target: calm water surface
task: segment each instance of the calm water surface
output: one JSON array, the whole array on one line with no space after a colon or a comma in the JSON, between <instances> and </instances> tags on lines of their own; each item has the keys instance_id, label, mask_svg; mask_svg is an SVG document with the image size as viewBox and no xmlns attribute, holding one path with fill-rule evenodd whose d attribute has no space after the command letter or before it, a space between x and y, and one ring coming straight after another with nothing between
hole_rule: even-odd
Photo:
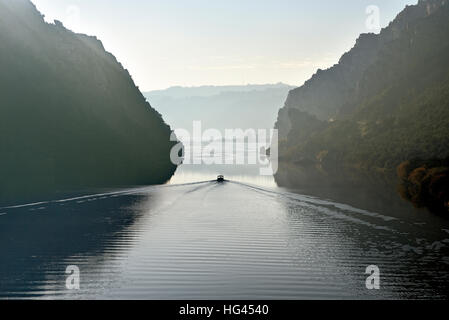
<instances>
[{"instance_id":1,"label":"calm water surface","mask_svg":"<svg viewBox=\"0 0 449 320\"><path fill-rule=\"evenodd\" d=\"M297 186L290 180L307 181L307 177L284 168L277 178L259 176L257 167L197 167L181 166L167 185L102 193L84 197L0 209L0 298L89 299L117 298L132 299L374 299L382 298L395 299L447 299L449 283L449 221L426 212L413 209L393 192L380 188L381 197L373 191L334 185L319 187L317 177ZM370 291L365 288L365 268L373 263L381 270L381 290ZM77 265L81 272L81 287L78 292L65 289L67 265ZM220 173L225 173L229 180L221 185L213 180Z\"/></svg>"}]
</instances>

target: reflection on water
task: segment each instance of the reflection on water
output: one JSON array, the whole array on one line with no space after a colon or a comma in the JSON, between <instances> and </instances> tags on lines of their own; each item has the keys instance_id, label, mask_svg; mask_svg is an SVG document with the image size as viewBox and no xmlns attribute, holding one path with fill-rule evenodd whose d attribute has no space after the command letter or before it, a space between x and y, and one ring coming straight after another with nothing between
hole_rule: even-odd
<instances>
[{"instance_id":1,"label":"reflection on water","mask_svg":"<svg viewBox=\"0 0 449 320\"><path fill-rule=\"evenodd\" d=\"M190 164L183 164L178 167L176 173L169 182L171 184L180 184L213 179L220 175L224 175L226 179L236 181L251 183L267 187L276 187L276 183L272 175L267 176L260 174L262 168L267 168L265 162L268 161L267 157L261 156L258 152L256 144L252 143L240 144L236 143L234 146L235 149L233 153L229 153L223 152L226 148L222 145L222 152L217 152L212 154L202 153L199 154L195 153L191 155ZM237 165L237 155L239 155L240 159L244 159L245 164L241 164ZM189 140L182 142L189 145ZM235 164L224 164L228 161ZM203 142L202 147L208 144ZM217 160L222 162L217 162L222 164L216 164ZM205 166L204 163L212 163ZM250 161L251 158L252 164L248 164ZM223 144L227 141L222 141Z\"/></svg>"},{"instance_id":2,"label":"reflection on water","mask_svg":"<svg viewBox=\"0 0 449 320\"><path fill-rule=\"evenodd\" d=\"M0 267L0 296L7 297L32 297L52 294L64 289L65 283L65 269L72 261L82 265L85 272L114 258L121 248L114 246L123 237L128 237L121 232L134 225L144 213L130 209L143 198L148 199L148 193L144 196L136 194L125 196L111 194L77 199L66 201L58 201L15 208L3 208L0 224L0 249L2 260Z\"/></svg>"},{"instance_id":3,"label":"reflection on water","mask_svg":"<svg viewBox=\"0 0 449 320\"><path fill-rule=\"evenodd\" d=\"M447 298L449 262L448 256L449 236L449 221L410 207L379 181L336 178L313 170L284 166L275 178L280 187L275 186L273 177L259 178L257 168L181 166L170 184L11 208L0 208L0 297L43 298L212 299L391 298ZM76 264L81 270L81 290L71 292L65 288L65 267ZM381 290L372 291L365 288L365 268L373 263L381 269ZM220 184L213 180L217 174L225 174L229 181Z\"/></svg>"},{"instance_id":4,"label":"reflection on water","mask_svg":"<svg viewBox=\"0 0 449 320\"><path fill-rule=\"evenodd\" d=\"M277 185L295 193L309 195L325 199L330 199L357 207L376 212L381 212L390 216L416 222L423 220L427 224L431 223L433 228L438 229L438 225L447 221L423 209L416 209L407 201L402 200L398 192L398 180L396 176L392 175L359 172L352 170L339 169L332 172L310 166L306 167L302 167L287 163L281 163L278 171L274 178Z\"/></svg>"},{"instance_id":5,"label":"reflection on water","mask_svg":"<svg viewBox=\"0 0 449 320\"><path fill-rule=\"evenodd\" d=\"M224 175L227 180L244 182L267 187L272 188L276 187L276 183L273 176L263 176L259 174L259 166L255 165L245 165L241 166L225 165L212 165L208 166L194 165L182 165L177 168L176 173L169 182L171 184L180 184L216 179L218 175Z\"/></svg>"}]
</instances>

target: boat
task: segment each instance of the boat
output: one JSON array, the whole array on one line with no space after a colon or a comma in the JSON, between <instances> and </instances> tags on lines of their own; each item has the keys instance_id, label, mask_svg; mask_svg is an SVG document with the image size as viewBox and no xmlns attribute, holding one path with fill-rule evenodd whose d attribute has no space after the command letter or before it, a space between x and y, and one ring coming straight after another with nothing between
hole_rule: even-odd
<instances>
[{"instance_id":1,"label":"boat","mask_svg":"<svg viewBox=\"0 0 449 320\"><path fill-rule=\"evenodd\" d=\"M217 178L217 182L224 182L224 180L225 180L223 175L219 175Z\"/></svg>"}]
</instances>

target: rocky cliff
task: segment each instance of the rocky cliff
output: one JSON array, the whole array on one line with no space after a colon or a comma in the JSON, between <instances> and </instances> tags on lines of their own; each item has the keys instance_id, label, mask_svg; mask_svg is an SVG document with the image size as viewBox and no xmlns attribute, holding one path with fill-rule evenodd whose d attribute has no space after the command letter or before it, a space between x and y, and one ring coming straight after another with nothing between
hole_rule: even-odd
<instances>
[{"instance_id":1,"label":"rocky cliff","mask_svg":"<svg viewBox=\"0 0 449 320\"><path fill-rule=\"evenodd\" d=\"M369 88L367 93L365 88L361 88L361 84L366 80L366 71L380 60L385 48L396 41L409 37L412 26L416 27L421 21L440 11L439 9L447 7L447 0L420 0L418 4L413 6L408 6L379 34L363 34L357 39L354 47L348 52L343 55L337 64L326 70L319 70L302 86L290 91L284 106L279 112L278 119L275 126L279 130L281 138L286 139L292 128L292 123L290 117L290 109L296 109L306 112L324 121L334 120L349 114L354 110L355 106L378 88ZM410 45L413 45L413 39L410 39Z\"/></svg>"},{"instance_id":2,"label":"rocky cliff","mask_svg":"<svg viewBox=\"0 0 449 320\"><path fill-rule=\"evenodd\" d=\"M70 193L85 193L92 189L121 187L148 184L162 183L170 177L175 169L169 158L171 130L161 117L146 101L129 74L111 53L106 52L101 42L94 37L74 33L66 29L59 21L49 25L29 0L0 0L0 199L0 203L13 203L57 197Z\"/></svg>"}]
</instances>

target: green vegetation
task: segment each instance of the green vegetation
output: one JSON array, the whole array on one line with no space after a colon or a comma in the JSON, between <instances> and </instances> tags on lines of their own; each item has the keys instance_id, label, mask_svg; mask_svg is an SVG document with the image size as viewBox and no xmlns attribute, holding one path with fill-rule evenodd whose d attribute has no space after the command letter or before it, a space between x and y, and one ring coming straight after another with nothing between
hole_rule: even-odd
<instances>
[{"instance_id":1,"label":"green vegetation","mask_svg":"<svg viewBox=\"0 0 449 320\"><path fill-rule=\"evenodd\" d=\"M399 191L402 197L412 202L417 207L426 207L437 213L444 213L449 214L449 158L443 160L421 161L417 160L404 162L398 167L397 172L401 182L399 187Z\"/></svg>"},{"instance_id":2,"label":"green vegetation","mask_svg":"<svg viewBox=\"0 0 449 320\"><path fill-rule=\"evenodd\" d=\"M380 35L363 35L352 50L341 59L339 64L326 71L320 71L303 87L291 92L285 107L280 113L277 125L281 131L290 128L284 132L280 152L283 159L292 162L310 161L326 167L340 166L379 171L392 171L403 162L419 159L446 159L449 154L449 3L445 1L427 0L406 8ZM424 198L416 202L428 207L443 207L447 194L435 196L429 188L436 178L439 184L448 182L441 177L445 171L440 168L428 167L419 183L411 172L413 183L421 184L428 194L410 192L406 198ZM313 116L319 117L310 125L304 125ZM300 110L301 117L294 116L293 110ZM342 80L334 85L332 81L340 76ZM322 88L332 88L322 94ZM326 103L321 100L323 96L327 97ZM323 104L320 112L314 111ZM367 48L371 48L371 54L366 53ZM430 13L428 4L434 9Z\"/></svg>"},{"instance_id":3,"label":"green vegetation","mask_svg":"<svg viewBox=\"0 0 449 320\"><path fill-rule=\"evenodd\" d=\"M12 203L50 198L67 193L84 193L90 188L105 188L162 183L172 175L175 169L169 158L171 129L163 122L160 114L152 109L133 82L128 72L118 63L113 55L105 51L100 41L93 37L73 33L59 24L47 24L31 2L27 0L0 0L0 118L0 203Z\"/></svg>"}]
</instances>

